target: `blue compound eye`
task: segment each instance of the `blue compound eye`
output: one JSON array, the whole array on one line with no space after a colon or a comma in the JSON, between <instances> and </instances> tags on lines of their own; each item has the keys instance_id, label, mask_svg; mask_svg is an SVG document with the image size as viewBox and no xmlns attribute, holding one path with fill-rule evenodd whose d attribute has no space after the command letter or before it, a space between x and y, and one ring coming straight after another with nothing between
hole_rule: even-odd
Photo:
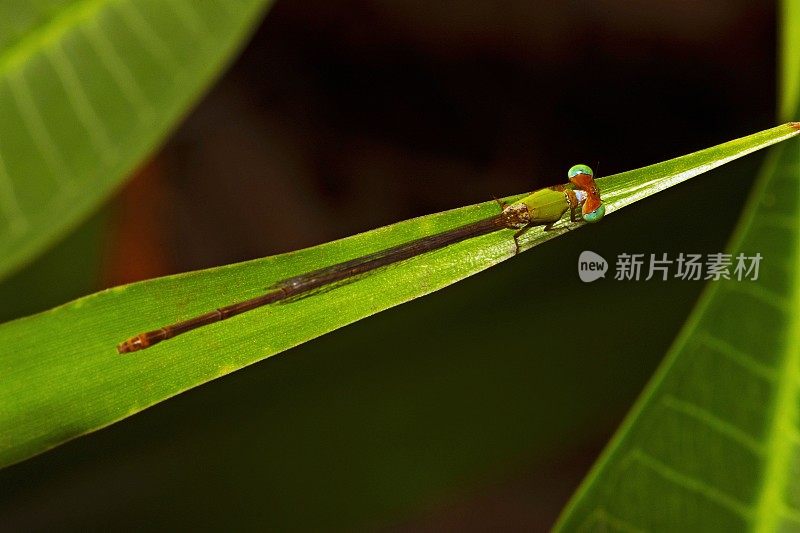
<instances>
[{"instance_id":1,"label":"blue compound eye","mask_svg":"<svg viewBox=\"0 0 800 533\"><path fill-rule=\"evenodd\" d=\"M571 167L568 172L568 178L572 178L579 174L584 174L589 176L593 176L593 171L588 165L579 164Z\"/></svg>"},{"instance_id":2,"label":"blue compound eye","mask_svg":"<svg viewBox=\"0 0 800 533\"><path fill-rule=\"evenodd\" d=\"M590 223L597 222L601 220L605 214L605 208L602 203L598 208L593 211L589 213L586 213L582 215L583 220Z\"/></svg>"}]
</instances>

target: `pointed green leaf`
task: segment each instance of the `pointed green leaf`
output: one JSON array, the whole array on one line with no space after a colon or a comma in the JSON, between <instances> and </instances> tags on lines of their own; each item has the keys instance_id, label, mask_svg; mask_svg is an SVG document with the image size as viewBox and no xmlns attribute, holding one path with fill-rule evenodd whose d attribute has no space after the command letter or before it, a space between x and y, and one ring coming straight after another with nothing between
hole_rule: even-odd
<instances>
[{"instance_id":1,"label":"pointed green leaf","mask_svg":"<svg viewBox=\"0 0 800 533\"><path fill-rule=\"evenodd\" d=\"M458 226L497 213L497 203L486 203L406 221L317 247L254 261L147 281L98 293L52 310L0 326L0 422L0 465L10 464L124 418L169 397L372 314L439 289L515 255L512 229L472 239L392 266L350 283L294 301L265 307L191 332L145 350L124 356L117 355L116 344L129 336L254 296L278 280ZM721 164L800 133L793 125L784 125L660 164L598 180L611 213L630 203ZM546 233L540 227L529 232L521 244L524 250L583 224L567 224Z\"/></svg>"}]
</instances>

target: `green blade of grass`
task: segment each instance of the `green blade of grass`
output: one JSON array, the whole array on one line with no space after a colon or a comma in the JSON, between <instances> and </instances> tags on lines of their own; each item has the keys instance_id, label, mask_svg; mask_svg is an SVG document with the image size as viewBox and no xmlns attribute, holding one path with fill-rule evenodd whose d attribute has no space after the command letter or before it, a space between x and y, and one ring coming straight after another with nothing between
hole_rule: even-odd
<instances>
[{"instance_id":1,"label":"green blade of grass","mask_svg":"<svg viewBox=\"0 0 800 533\"><path fill-rule=\"evenodd\" d=\"M269 2L265 0L48 0L40 2L0 1L0 279L24 265L70 231L102 203L143 158L156 147L238 47Z\"/></svg>"},{"instance_id":2,"label":"green blade of grass","mask_svg":"<svg viewBox=\"0 0 800 533\"><path fill-rule=\"evenodd\" d=\"M800 278L800 147L795 140L777 147L770 153L727 251L734 256L739 253L763 255L758 281L722 280L709 285L656 374L560 518L556 530L673 531L791 531L800 530ZM783 117L797 115L800 74L800 3L787 1L783 3L783 98L779 107Z\"/></svg>"},{"instance_id":3,"label":"green blade of grass","mask_svg":"<svg viewBox=\"0 0 800 533\"><path fill-rule=\"evenodd\" d=\"M143 282L101 292L44 313L0 325L0 409L0 465L10 464L112 423L181 392L367 316L446 286L515 255L511 229L473 239L400 263L343 286L288 303L267 306L181 336L147 350L124 356L117 355L116 344L128 336L260 294L276 281L495 214L498 208L495 202L486 203L410 220L313 248L259 260ZM656 165L599 180L600 189L609 196L609 212L720 164L800 133L791 123ZM581 224L569 224L551 232L535 229L525 236L522 248L527 249Z\"/></svg>"}]
</instances>

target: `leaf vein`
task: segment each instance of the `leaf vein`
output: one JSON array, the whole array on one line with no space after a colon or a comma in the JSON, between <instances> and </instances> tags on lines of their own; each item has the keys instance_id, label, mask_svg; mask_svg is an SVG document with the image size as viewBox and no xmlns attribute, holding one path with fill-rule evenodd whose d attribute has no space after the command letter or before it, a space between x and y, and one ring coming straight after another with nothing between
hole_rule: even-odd
<instances>
[{"instance_id":1,"label":"leaf vein","mask_svg":"<svg viewBox=\"0 0 800 533\"><path fill-rule=\"evenodd\" d=\"M733 441L757 455L764 455L764 445L755 438L730 422L719 417L707 410L691 402L681 400L671 395L667 395L662 398L662 404L669 409L675 412L694 419L711 429Z\"/></svg>"},{"instance_id":2,"label":"leaf vein","mask_svg":"<svg viewBox=\"0 0 800 533\"><path fill-rule=\"evenodd\" d=\"M131 72L114 48L113 44L108 39L96 23L83 26L85 36L118 87L127 100L135 107L141 119L147 123L155 114L151 105L145 97L137 79Z\"/></svg>"},{"instance_id":3,"label":"leaf vein","mask_svg":"<svg viewBox=\"0 0 800 533\"><path fill-rule=\"evenodd\" d=\"M28 130L35 145L42 155L57 182L63 190L67 191L75 186L58 146L53 140L43 119L37 107L29 87L22 71L19 71L16 76L8 76L9 85L13 99L21 114L25 126Z\"/></svg>"},{"instance_id":4,"label":"leaf vein","mask_svg":"<svg viewBox=\"0 0 800 533\"><path fill-rule=\"evenodd\" d=\"M732 292L749 296L783 312L789 313L791 309L791 303L787 298L776 292L766 288L761 284L750 282L740 282L726 285L727 289Z\"/></svg>"},{"instance_id":5,"label":"leaf vein","mask_svg":"<svg viewBox=\"0 0 800 533\"><path fill-rule=\"evenodd\" d=\"M794 231L798 230L798 221L797 217L790 214L772 213L765 213L758 218L757 221L758 225L764 227L770 227L780 229L786 229Z\"/></svg>"},{"instance_id":6,"label":"leaf vein","mask_svg":"<svg viewBox=\"0 0 800 533\"><path fill-rule=\"evenodd\" d=\"M181 21L190 31L199 36L208 35L208 32L201 19L194 8L193 5L185 0L170 0L168 3Z\"/></svg>"},{"instance_id":7,"label":"leaf vein","mask_svg":"<svg viewBox=\"0 0 800 533\"><path fill-rule=\"evenodd\" d=\"M117 4L118 10L127 26L134 32L153 58L157 61L161 63L164 69L170 72L175 72L178 68L178 64L173 55L171 50L161 38L152 29L144 19L133 3L129 2Z\"/></svg>"},{"instance_id":8,"label":"leaf vein","mask_svg":"<svg viewBox=\"0 0 800 533\"><path fill-rule=\"evenodd\" d=\"M104 125L93 108L83 88L82 83L69 58L60 46L54 46L47 55L50 62L60 79L72 106L79 120L87 131L94 147L104 160L106 164L111 164L115 151L110 141Z\"/></svg>"},{"instance_id":9,"label":"leaf vein","mask_svg":"<svg viewBox=\"0 0 800 533\"><path fill-rule=\"evenodd\" d=\"M11 233L17 235L24 232L28 226L27 219L20 207L16 195L14 184L7 172L4 159L0 150L0 206L5 213L11 228Z\"/></svg>"},{"instance_id":10,"label":"leaf vein","mask_svg":"<svg viewBox=\"0 0 800 533\"><path fill-rule=\"evenodd\" d=\"M751 519L754 510L743 502L719 489L703 481L682 472L664 463L640 449L634 449L630 454L630 460L635 462L653 472L666 481L686 490L702 496L734 514L746 519Z\"/></svg>"},{"instance_id":11,"label":"leaf vein","mask_svg":"<svg viewBox=\"0 0 800 533\"><path fill-rule=\"evenodd\" d=\"M773 381L777 380L777 371L773 368L761 362L751 355L741 350L736 348L727 342L709 333L705 332L701 334L698 332L699 342L732 361L748 372L769 381Z\"/></svg>"},{"instance_id":12,"label":"leaf vein","mask_svg":"<svg viewBox=\"0 0 800 533\"><path fill-rule=\"evenodd\" d=\"M648 530L611 514L602 507L597 507L587 518L585 522L581 526L578 530L589 530L592 525L601 524L623 533L646 533Z\"/></svg>"}]
</instances>

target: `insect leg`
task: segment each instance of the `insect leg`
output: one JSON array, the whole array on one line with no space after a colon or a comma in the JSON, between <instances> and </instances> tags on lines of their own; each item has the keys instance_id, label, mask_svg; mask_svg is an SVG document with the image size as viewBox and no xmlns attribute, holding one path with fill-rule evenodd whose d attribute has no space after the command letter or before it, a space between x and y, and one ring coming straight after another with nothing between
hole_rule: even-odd
<instances>
[{"instance_id":1,"label":"insect leg","mask_svg":"<svg viewBox=\"0 0 800 533\"><path fill-rule=\"evenodd\" d=\"M532 227L535 225L532 223L528 223L520 229L515 232L513 236L515 244L515 256L520 252L520 247L518 239Z\"/></svg>"}]
</instances>

